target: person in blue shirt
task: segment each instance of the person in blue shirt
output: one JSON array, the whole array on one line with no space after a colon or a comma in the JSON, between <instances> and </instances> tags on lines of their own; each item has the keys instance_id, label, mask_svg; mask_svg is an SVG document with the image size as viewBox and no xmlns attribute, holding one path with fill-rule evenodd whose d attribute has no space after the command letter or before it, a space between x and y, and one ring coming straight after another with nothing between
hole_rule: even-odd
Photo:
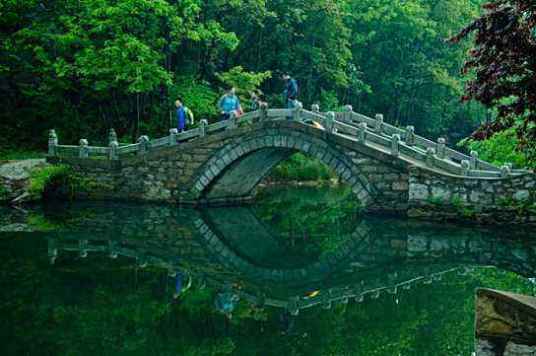
<instances>
[{"instance_id":1,"label":"person in blue shirt","mask_svg":"<svg viewBox=\"0 0 536 356\"><path fill-rule=\"evenodd\" d=\"M291 109L295 107L295 102L298 98L298 90L299 92L298 84L296 80L292 78L288 74L284 74L283 73L282 78L285 82L285 89L283 93L283 97L287 108Z\"/></svg>"},{"instance_id":2,"label":"person in blue shirt","mask_svg":"<svg viewBox=\"0 0 536 356\"><path fill-rule=\"evenodd\" d=\"M226 120L230 118L232 114L239 116L242 112L240 101L236 94L234 87L230 87L228 91L219 99L218 103L218 107L220 111L222 120Z\"/></svg>"},{"instance_id":3,"label":"person in blue shirt","mask_svg":"<svg viewBox=\"0 0 536 356\"><path fill-rule=\"evenodd\" d=\"M193 125L194 123L194 118L193 114L190 109L183 105L182 101L179 99L175 101L176 110L177 126L178 132L181 132L186 130L188 124Z\"/></svg>"}]
</instances>

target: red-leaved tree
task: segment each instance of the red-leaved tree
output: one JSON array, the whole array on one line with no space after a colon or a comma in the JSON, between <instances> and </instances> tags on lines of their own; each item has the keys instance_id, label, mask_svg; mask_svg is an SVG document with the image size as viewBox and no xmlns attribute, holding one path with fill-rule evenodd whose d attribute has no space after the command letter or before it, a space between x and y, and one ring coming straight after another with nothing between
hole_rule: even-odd
<instances>
[{"instance_id":1,"label":"red-leaved tree","mask_svg":"<svg viewBox=\"0 0 536 356\"><path fill-rule=\"evenodd\" d=\"M473 135L473 139L485 139L494 133L513 127L517 130L521 149L527 152L532 160L536 159L536 0L495 0L484 5L484 14L470 24L450 40L455 43L475 33L475 44L469 53L469 58L462 69L464 74L473 73L468 83L463 100L476 100L488 107L498 108L498 117L494 122L483 125Z\"/></svg>"}]
</instances>

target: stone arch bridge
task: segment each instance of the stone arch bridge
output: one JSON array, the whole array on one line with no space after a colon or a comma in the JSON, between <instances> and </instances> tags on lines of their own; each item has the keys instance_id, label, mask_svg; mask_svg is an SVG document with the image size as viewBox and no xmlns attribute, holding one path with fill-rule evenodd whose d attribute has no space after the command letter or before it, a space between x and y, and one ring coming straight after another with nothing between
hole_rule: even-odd
<instances>
[{"instance_id":1,"label":"stone arch bridge","mask_svg":"<svg viewBox=\"0 0 536 356\"><path fill-rule=\"evenodd\" d=\"M318 159L332 169L342 181L350 186L356 197L369 210L407 212L428 206L447 205L453 207L471 207L481 211L501 211L506 202L516 201L528 204L536 200L535 175L529 170L513 170L509 164L500 168L479 159L475 151L468 156L447 147L443 138L433 142L415 134L413 127L409 126L403 129L384 123L382 114L372 118L353 112L350 106L343 112L320 113L317 107L310 111L306 110L299 104L296 109L269 109L264 105L260 110L210 125L203 119L196 128L180 133L172 128L168 136L154 140L142 135L136 144L118 145L115 132L111 129L108 147L90 146L84 138L78 146L60 145L53 129L49 137L49 162L71 165L88 182L76 195L82 198L167 202L198 205L219 205L236 204L251 200L255 196L256 188L273 167L297 151Z\"/></svg>"}]
</instances>

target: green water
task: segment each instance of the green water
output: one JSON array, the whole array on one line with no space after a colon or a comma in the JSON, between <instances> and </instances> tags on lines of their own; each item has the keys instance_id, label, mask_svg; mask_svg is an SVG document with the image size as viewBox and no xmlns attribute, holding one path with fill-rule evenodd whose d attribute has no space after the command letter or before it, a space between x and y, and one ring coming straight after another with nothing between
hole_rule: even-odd
<instances>
[{"instance_id":1,"label":"green water","mask_svg":"<svg viewBox=\"0 0 536 356\"><path fill-rule=\"evenodd\" d=\"M132 204L86 203L45 205L26 211L1 209L0 258L0 355L462 355L470 355L473 350L474 290L481 286L535 295L536 259L536 238L534 231L428 224L387 217L362 217L344 189L288 188L264 192L260 203L252 207L191 210L174 207Z\"/></svg>"}]
</instances>

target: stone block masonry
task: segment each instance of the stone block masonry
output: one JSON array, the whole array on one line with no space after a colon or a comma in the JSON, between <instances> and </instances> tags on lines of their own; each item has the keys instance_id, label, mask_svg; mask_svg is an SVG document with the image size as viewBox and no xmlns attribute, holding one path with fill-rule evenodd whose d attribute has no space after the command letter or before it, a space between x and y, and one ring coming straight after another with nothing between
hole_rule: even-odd
<instances>
[{"instance_id":1,"label":"stone block masonry","mask_svg":"<svg viewBox=\"0 0 536 356\"><path fill-rule=\"evenodd\" d=\"M406 160L389 151L296 121L274 120L263 121L229 130L225 130L174 145L153 149L149 146L144 154L134 154L115 160L104 160L73 157L50 157L49 161L70 164L86 183L81 185L84 189L76 193L79 198L178 203L192 205L222 205L241 204L254 198L257 186L273 167L297 151L318 159L332 169L342 182L350 185L355 196L368 211L389 212L434 218L450 218L462 215L463 210L471 209L494 219L507 211L509 203L532 205L536 199L535 189L536 177L531 173L521 176L510 176L503 178L482 178L450 175L423 162ZM536 222L529 214L521 222Z\"/></svg>"}]
</instances>

